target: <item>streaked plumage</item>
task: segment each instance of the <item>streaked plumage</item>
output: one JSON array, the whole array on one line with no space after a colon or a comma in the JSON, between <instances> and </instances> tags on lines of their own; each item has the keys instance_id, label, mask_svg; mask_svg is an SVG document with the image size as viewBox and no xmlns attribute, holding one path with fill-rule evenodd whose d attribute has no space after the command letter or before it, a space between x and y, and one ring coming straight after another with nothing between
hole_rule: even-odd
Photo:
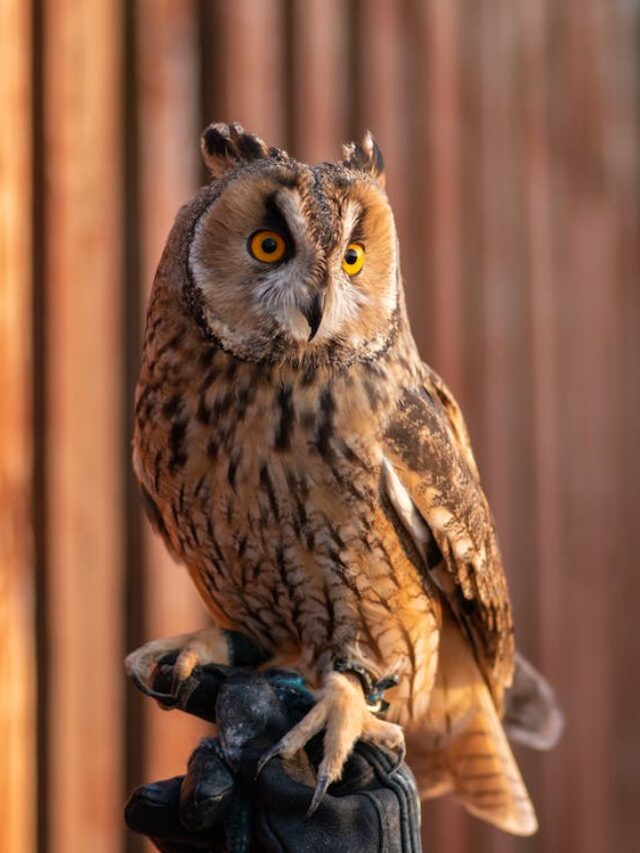
<instances>
[{"instance_id":1,"label":"streaked plumage","mask_svg":"<svg viewBox=\"0 0 640 853\"><path fill-rule=\"evenodd\" d=\"M136 407L135 466L149 511L171 552L186 565L217 627L242 631L272 654L275 662L294 664L313 685L329 687L336 659L355 659L377 676L397 671L401 683L388 693L388 719L405 726L410 763L426 796L452 789L471 811L515 833L533 832L536 818L500 724L504 691L513 678L514 646L510 606L490 509L484 496L461 412L442 380L420 359L407 322L393 218L383 187L381 155L371 136L346 149L344 161L309 168L234 126L214 125L203 135L203 152L215 180L181 210L164 251L150 300ZM276 266L252 258L248 241L260 229L283 236L287 252ZM346 246L364 246L365 266L355 277L343 272Z\"/></svg>"}]
</instances>

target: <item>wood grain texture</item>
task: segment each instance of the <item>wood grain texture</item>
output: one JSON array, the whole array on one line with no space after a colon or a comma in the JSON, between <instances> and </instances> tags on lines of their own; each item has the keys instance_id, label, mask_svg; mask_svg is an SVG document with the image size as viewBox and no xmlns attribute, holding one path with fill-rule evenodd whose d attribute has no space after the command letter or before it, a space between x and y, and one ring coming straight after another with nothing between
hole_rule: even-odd
<instances>
[{"instance_id":1,"label":"wood grain texture","mask_svg":"<svg viewBox=\"0 0 640 853\"><path fill-rule=\"evenodd\" d=\"M140 202L140 310L143 318L154 273L168 232L179 208L197 188L200 171L198 96L199 70L195 2L146 0L137 4L137 57L139 198ZM186 570L174 562L145 519L141 589L152 591L141 604L141 621L144 626L144 641L196 630L206 624L206 614ZM149 778L162 778L183 772L187 756L209 729L204 723L180 714L166 714L156 704L140 699L145 710L144 727L144 778L138 778L138 784Z\"/></svg>"},{"instance_id":2,"label":"wood grain texture","mask_svg":"<svg viewBox=\"0 0 640 853\"><path fill-rule=\"evenodd\" d=\"M278 147L285 147L285 119L284 4L279 0L262 0L258 3L248 0L213 0L213 25L216 31L215 83L220 113L206 121L236 121Z\"/></svg>"},{"instance_id":3,"label":"wood grain texture","mask_svg":"<svg viewBox=\"0 0 640 853\"><path fill-rule=\"evenodd\" d=\"M348 139L347 114L350 104L347 74L348 6L341 0L294 0L292 4L292 80L293 154L305 162L318 163L340 156L340 143Z\"/></svg>"},{"instance_id":4,"label":"wood grain texture","mask_svg":"<svg viewBox=\"0 0 640 853\"><path fill-rule=\"evenodd\" d=\"M640 489L639 226L639 5L625 0L541 1L347 0L324 3L293 0L138 0L136 4L0 0L2 45L0 185L2 504L0 596L1 666L10 686L0 702L0 849L33 851L35 828L23 819L32 808L35 718L42 736L42 840L48 851L133 851L121 821L127 724L130 744L142 739L135 780L180 771L197 728L140 700L142 727L124 716L124 635L145 637L199 626L202 610L183 573L145 530L135 571L137 601L124 604L123 539L136 520L126 517L123 494L130 463L124 413L133 407L125 376L136 372L138 352L123 330L136 324L171 220L202 176L197 150L199 130L212 120L235 120L296 154L318 160L334 155L342 142L370 126L386 155L389 193L396 212L411 320L422 353L453 387L467 417L481 472L495 512L513 599L518 642L557 687L568 721L562 745L550 755L517 754L540 816L541 834L527 841L500 839L446 800L425 809L424 838L426 851L590 851L632 849L640 831L636 786L640 770L638 633L633 604L640 590L634 558ZM35 529L46 597L36 603L42 668L33 679L33 574L29 522L34 503L48 523ZM34 316L35 351L46 375L31 378L31 264L41 267L47 317ZM34 500L30 484L33 434L43 446L45 493ZM121 78L123 40L132 17L136 35L128 83ZM122 276L126 249L134 246L140 260L125 301ZM31 224L43 229L47 257L30 256ZM44 121L44 139L31 151L31 86L37 123ZM125 232L121 202L134 186L139 196ZM124 145L126 121L135 123L137 145ZM32 224L29 195L34 170L37 196ZM38 418L41 392L46 393L46 419ZM41 28L44 43L43 72L38 74ZM31 412L33 378L38 406Z\"/></svg>"},{"instance_id":5,"label":"wood grain texture","mask_svg":"<svg viewBox=\"0 0 640 853\"><path fill-rule=\"evenodd\" d=\"M532 600L536 602L536 619L530 627L533 638L531 652L537 652L541 668L562 692L561 664L556 653L560 638L563 608L562 588L563 562L561 553L562 531L562 501L557 482L561 466L560 429L562 414L557 402L560 398L557 364L560 352L559 325L556 315L556 290L561 285L553 254L554 201L553 162L549 122L549 91L550 70L545 62L549 41L549 12L543 5L521 2L520 7L521 25L525 34L523 53L527 94L523 104L525 181L524 200L527 235L526 258L529 280L528 292L531 336L530 352L532 421L533 425L532 478L533 509L531 517L536 531L533 571L537 572L537 582L532 585ZM554 760L538 768L537 780L544 795L545 818L540 830L541 844L549 844L549 836L562 822L562 782Z\"/></svg>"},{"instance_id":6,"label":"wood grain texture","mask_svg":"<svg viewBox=\"0 0 640 853\"><path fill-rule=\"evenodd\" d=\"M608 796L610 807L610 835L606 842L618 850L633 849L638 833L637 797L637 761L640 754L640 732L637 725L637 709L640 705L640 670L638 663L639 632L633 604L640 593L640 575L637 571L634 543L637 533L637 520L640 503L640 454L636 451L640 430L640 359L638 355L638 330L640 326L640 245L636 237L640 231L640 208L637 189L640 184L640 159L637 145L640 132L640 102L637 96L637 85L640 78L640 52L637 47L638 9L631 4L620 4L612 18L609 31L609 45L615 45L615 60L609 94L615 105L609 140L609 163L613 173L612 204L616 213L616 234L611 276L616 279L615 362L620 374L615 396L616 452L612 455L616 476L616 540L612 548L615 582L611 584L609 605L611 646L609 682L612 720L610 740L612 788Z\"/></svg>"},{"instance_id":7,"label":"wood grain texture","mask_svg":"<svg viewBox=\"0 0 640 853\"><path fill-rule=\"evenodd\" d=\"M464 149L461 78L464 70L459 61L461 17L465 12L459 3L448 0L435 0L423 5L417 18L416 32L423 47L415 61L420 79L424 81L422 108L425 158L418 173L421 178L420 197L427 201L419 221L428 232L428 252L422 271L422 279L429 282L425 299L429 309L428 335L423 333L421 344L423 352L458 397L465 401L465 358L467 354L462 269L462 206L464 202L461 156ZM437 850L463 849L469 830L469 820L462 811L454 808L447 798L425 805L425 816L433 825L427 837Z\"/></svg>"},{"instance_id":8,"label":"wood grain texture","mask_svg":"<svg viewBox=\"0 0 640 853\"><path fill-rule=\"evenodd\" d=\"M119 222L121 217L120 89L121 23L118 7L107 0L81 5L59 0L45 3L45 137L47 164L46 229L47 340L48 490L47 498L48 608L50 633L46 640L50 689L47 718L49 850L108 852L117 849L121 835L123 691L122 655L122 471L118 462L121 452L121 312L119 283L122 272Z\"/></svg>"},{"instance_id":9,"label":"wood grain texture","mask_svg":"<svg viewBox=\"0 0 640 853\"><path fill-rule=\"evenodd\" d=\"M608 168L616 111L612 78L599 65L606 43L609 23L601 3L587 2L580 15L569 5L559 20L568 48L557 61L566 112L554 127L561 157L559 183L565 216L557 224L559 273L574 286L559 290L557 308L563 332L559 363L560 394L565 404L561 433L561 478L558 483L564 498L562 551L564 565L580 571L580 584L563 583L563 638L567 652L561 678L573 734L561 747L572 768L570 775L564 765L563 808L583 815L578 827L562 826L560 844L569 843L589 853L607 848L611 824L611 801L607 795L613 757L609 748L612 706L609 697L610 623L607 567L611 566L617 527L615 512L619 474L609 449L616 443L615 414L619 379L616 326L618 280L610 278L616 244L617 218L613 203L614 173ZM601 392L607 387L607 403L603 406ZM597 334L589 333L597 319Z\"/></svg>"},{"instance_id":10,"label":"wood grain texture","mask_svg":"<svg viewBox=\"0 0 640 853\"><path fill-rule=\"evenodd\" d=\"M354 49L358 51L355 60L357 71L356 79L352 81L352 104L360 110L354 117L358 125L354 129L356 135L370 128L383 150L388 193L393 206L400 246L402 268L409 307L420 305L422 297L419 276L421 268L417 253L409 250L421 226L421 220L414 217L418 194L406 191L410 182L423 174L423 166L413 155L417 142L415 133L417 116L422 112L413 106L420 101L421 93L414 90L410 74L415 51L406 48L411 46L409 28L411 21L402 5L391 3L386 0L373 0L359 6L359 14L354 21ZM425 329L414 324L414 332L418 343L422 346L425 340Z\"/></svg>"},{"instance_id":11,"label":"wood grain texture","mask_svg":"<svg viewBox=\"0 0 640 853\"><path fill-rule=\"evenodd\" d=\"M30 160L31 46L31 19L29 7L18 0L1 0L0 5L0 30L5 41L0 89L0 381L4 399L0 409L0 581L0 668L3 680L0 719L0 849L28 853L33 849L36 835L33 814L36 791L35 767L36 685L34 642L34 573L32 528L30 514L32 470L31 413L31 271L32 236L30 227L32 172Z\"/></svg>"}]
</instances>

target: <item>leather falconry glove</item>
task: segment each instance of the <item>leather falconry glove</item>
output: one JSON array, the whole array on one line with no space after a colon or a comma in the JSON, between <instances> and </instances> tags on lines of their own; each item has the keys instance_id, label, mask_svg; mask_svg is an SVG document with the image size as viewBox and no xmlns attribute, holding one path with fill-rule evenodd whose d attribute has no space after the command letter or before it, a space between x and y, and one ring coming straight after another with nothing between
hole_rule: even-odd
<instances>
[{"instance_id":1,"label":"leather falconry glove","mask_svg":"<svg viewBox=\"0 0 640 853\"><path fill-rule=\"evenodd\" d=\"M148 836L162 853L201 853L258 851L290 852L330 850L334 853L417 853L420 849L420 804L411 770L392 754L360 741L346 765L342 779L331 787L315 812L307 817L316 782L315 771L322 757L321 736L316 736L294 760L272 759L256 774L259 758L308 712L314 700L299 674L283 670L256 672L232 667L212 666L198 668L176 696L172 695L173 660L168 656L156 670L151 690L138 684L165 707L175 707L217 724L219 736L204 740L192 754L186 774L136 788L125 807L125 819L130 829Z\"/></svg>"}]
</instances>

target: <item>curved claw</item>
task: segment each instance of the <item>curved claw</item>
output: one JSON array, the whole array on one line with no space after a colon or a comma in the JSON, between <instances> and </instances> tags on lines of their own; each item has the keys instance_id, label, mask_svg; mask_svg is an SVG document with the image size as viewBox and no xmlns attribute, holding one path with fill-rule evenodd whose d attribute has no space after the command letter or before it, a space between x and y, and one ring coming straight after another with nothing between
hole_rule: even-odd
<instances>
[{"instance_id":1,"label":"curved claw","mask_svg":"<svg viewBox=\"0 0 640 853\"><path fill-rule=\"evenodd\" d=\"M257 780L264 767L270 760L279 755L281 747L281 742L279 741L262 755L259 760L256 769L254 780Z\"/></svg>"},{"instance_id":2,"label":"curved claw","mask_svg":"<svg viewBox=\"0 0 640 853\"><path fill-rule=\"evenodd\" d=\"M295 725L283 738L264 753L258 761L255 778L257 778L267 762L276 756L290 758L307 744L311 738L324 729L324 756L318 769L316 785L307 815L313 815L326 795L329 785L340 778L345 763L359 738L381 747L386 747L396 755L396 759L388 773L393 773L401 766L405 756L404 739L401 728L396 724L382 720L373 715L359 683L347 674L332 672L328 676L315 704L302 720Z\"/></svg>"},{"instance_id":3,"label":"curved claw","mask_svg":"<svg viewBox=\"0 0 640 853\"><path fill-rule=\"evenodd\" d=\"M406 744L404 740L402 740L396 750L396 760L392 765L389 771L389 775L390 775L398 771L401 766L404 762L406 757Z\"/></svg>"},{"instance_id":4,"label":"curved claw","mask_svg":"<svg viewBox=\"0 0 640 853\"><path fill-rule=\"evenodd\" d=\"M174 668L172 675L171 686L168 692L158 690L150 686L157 668L157 663L151 669L149 674L144 677L139 671L131 670L129 674L136 687L143 693L161 703L164 710L179 707L185 707L198 684L198 679L193 677L193 673L186 678L181 677Z\"/></svg>"},{"instance_id":5,"label":"curved claw","mask_svg":"<svg viewBox=\"0 0 640 853\"><path fill-rule=\"evenodd\" d=\"M186 708L192 695L199 684L199 679L193 672L187 679L174 679L172 683L172 689L173 697L177 706L183 709Z\"/></svg>"},{"instance_id":6,"label":"curved claw","mask_svg":"<svg viewBox=\"0 0 640 853\"><path fill-rule=\"evenodd\" d=\"M128 655L125 660L125 670L137 688L146 695L162 703L165 708L173 707L177 704L173 692L167 693L154 689L151 685L154 675L160 662L176 653L176 649L170 647L164 643L148 643ZM158 652L154 655L150 654L148 650L151 645L159 646Z\"/></svg>"},{"instance_id":7,"label":"curved claw","mask_svg":"<svg viewBox=\"0 0 640 853\"><path fill-rule=\"evenodd\" d=\"M146 643L128 655L125 661L125 669L136 685L143 693L159 701L166 708L184 706L198 683L191 681L191 676L195 668L208 663L229 664L229 649L225 633L214 625L196 632L152 641ZM170 691L167 693L156 690L150 686L155 668L162 662L172 663L174 668ZM171 657L171 661L164 660Z\"/></svg>"},{"instance_id":8,"label":"curved claw","mask_svg":"<svg viewBox=\"0 0 640 853\"><path fill-rule=\"evenodd\" d=\"M148 685L148 681L142 677L137 671L131 671L129 674L134 684L142 693L163 703L163 706L168 708L177 706L178 700L173 691L169 693L158 691Z\"/></svg>"},{"instance_id":9,"label":"curved claw","mask_svg":"<svg viewBox=\"0 0 640 853\"><path fill-rule=\"evenodd\" d=\"M319 774L311 803L307 811L306 816L307 818L313 815L321 803L325 796L331 780L328 774Z\"/></svg>"},{"instance_id":10,"label":"curved claw","mask_svg":"<svg viewBox=\"0 0 640 853\"><path fill-rule=\"evenodd\" d=\"M179 695L181 687L184 682L182 678L178 673L177 668L174 666L172 673L170 692L173 697L177 699Z\"/></svg>"}]
</instances>

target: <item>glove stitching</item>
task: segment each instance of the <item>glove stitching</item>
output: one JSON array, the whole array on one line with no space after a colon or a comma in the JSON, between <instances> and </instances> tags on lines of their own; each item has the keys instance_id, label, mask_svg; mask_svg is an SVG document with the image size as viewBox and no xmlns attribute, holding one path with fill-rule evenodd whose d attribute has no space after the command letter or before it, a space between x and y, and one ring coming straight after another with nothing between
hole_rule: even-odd
<instances>
[{"instance_id":1,"label":"glove stitching","mask_svg":"<svg viewBox=\"0 0 640 853\"><path fill-rule=\"evenodd\" d=\"M380 833L381 845L379 848L380 853L384 853L389 850L386 840L389 836L389 823L387 818L386 809L383 810L378 799L367 790L361 792L364 797L372 803L378 816Z\"/></svg>"},{"instance_id":2,"label":"glove stitching","mask_svg":"<svg viewBox=\"0 0 640 853\"><path fill-rule=\"evenodd\" d=\"M400 827L402 835L402 849L409 851L421 851L421 844L419 832L420 822L420 811L414 794L412 781L408 776L409 771L403 768L392 773L387 772L391 763L386 755L370 748L367 744L362 744L366 756L379 780L394 792L400 804Z\"/></svg>"}]
</instances>

